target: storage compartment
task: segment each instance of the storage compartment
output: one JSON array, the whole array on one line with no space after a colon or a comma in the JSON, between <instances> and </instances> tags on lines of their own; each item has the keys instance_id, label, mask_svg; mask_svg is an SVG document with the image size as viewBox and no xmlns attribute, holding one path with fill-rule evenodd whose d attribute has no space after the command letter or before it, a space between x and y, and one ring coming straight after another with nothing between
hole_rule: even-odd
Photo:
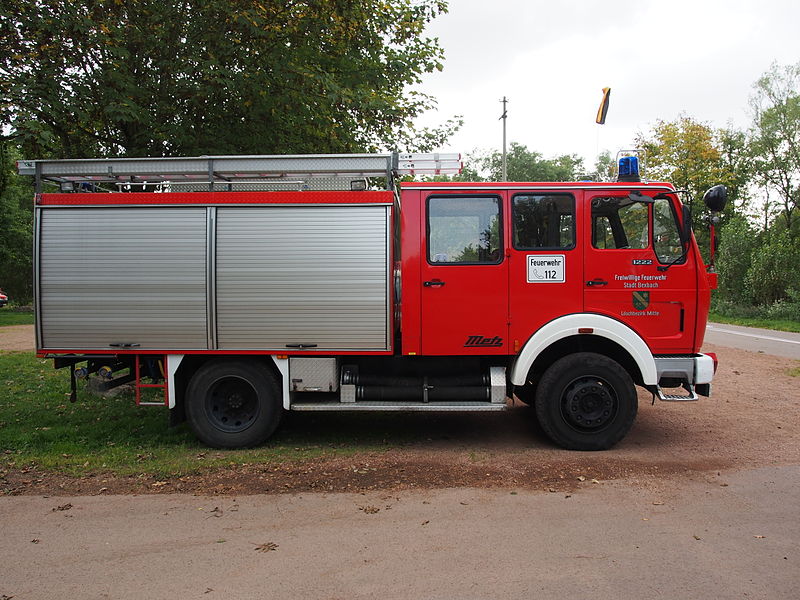
<instances>
[{"instance_id":1,"label":"storage compartment","mask_svg":"<svg viewBox=\"0 0 800 600\"><path fill-rule=\"evenodd\" d=\"M298 392L336 392L339 388L339 382L336 358L290 358L290 372L291 390Z\"/></svg>"},{"instance_id":2,"label":"storage compartment","mask_svg":"<svg viewBox=\"0 0 800 600\"><path fill-rule=\"evenodd\" d=\"M127 344L136 349L207 349L206 299L206 209L201 207L181 208L97 208L53 208L40 209L39 293L42 349L78 350L123 348Z\"/></svg>"},{"instance_id":3,"label":"storage compartment","mask_svg":"<svg viewBox=\"0 0 800 600\"><path fill-rule=\"evenodd\" d=\"M222 207L217 210L216 240L217 324L218 345L220 349L321 350L385 350L389 348L389 207L384 205L352 206L306 206Z\"/></svg>"}]
</instances>

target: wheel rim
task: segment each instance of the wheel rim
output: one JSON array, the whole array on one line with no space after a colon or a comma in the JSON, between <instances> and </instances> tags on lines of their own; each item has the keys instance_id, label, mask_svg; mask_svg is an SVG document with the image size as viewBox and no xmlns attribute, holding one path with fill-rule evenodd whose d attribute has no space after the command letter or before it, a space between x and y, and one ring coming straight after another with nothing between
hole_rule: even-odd
<instances>
[{"instance_id":1,"label":"wheel rim","mask_svg":"<svg viewBox=\"0 0 800 600\"><path fill-rule=\"evenodd\" d=\"M255 420L259 411L259 404L257 391L250 383L239 377L229 376L218 380L210 387L205 399L205 411L209 422L220 431L231 433L236 433L246 430Z\"/></svg>"},{"instance_id":2,"label":"wheel rim","mask_svg":"<svg viewBox=\"0 0 800 600\"><path fill-rule=\"evenodd\" d=\"M576 431L583 432L596 432L605 428L613 421L617 413L619 404L615 390L607 381L598 377L581 377L575 379L565 387L561 397L561 415L565 422Z\"/></svg>"}]
</instances>

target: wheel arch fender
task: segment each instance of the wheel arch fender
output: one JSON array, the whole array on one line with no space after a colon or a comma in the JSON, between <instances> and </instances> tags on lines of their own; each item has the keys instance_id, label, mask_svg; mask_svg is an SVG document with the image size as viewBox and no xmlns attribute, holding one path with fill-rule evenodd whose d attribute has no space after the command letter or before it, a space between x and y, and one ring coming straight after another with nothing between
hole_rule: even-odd
<instances>
[{"instance_id":1,"label":"wheel arch fender","mask_svg":"<svg viewBox=\"0 0 800 600\"><path fill-rule=\"evenodd\" d=\"M549 322L534 333L525 344L513 364L510 378L513 385L520 386L525 384L529 371L538 357L555 343L566 338L581 335L585 335L601 337L615 343L628 353L640 371L642 382L646 385L656 385L658 380L655 360L647 344L632 328L617 320L603 315L588 313L580 313L563 316Z\"/></svg>"},{"instance_id":2,"label":"wheel arch fender","mask_svg":"<svg viewBox=\"0 0 800 600\"><path fill-rule=\"evenodd\" d=\"M291 404L290 399L289 362L288 358L271 355L254 355L250 356L238 355L191 355L175 354L167 356L168 407L172 409L181 408L185 399L186 387L193 374L206 363L212 360L226 359L237 360L253 360L264 363L265 368L271 368L281 379L282 402L283 408L288 410Z\"/></svg>"}]
</instances>

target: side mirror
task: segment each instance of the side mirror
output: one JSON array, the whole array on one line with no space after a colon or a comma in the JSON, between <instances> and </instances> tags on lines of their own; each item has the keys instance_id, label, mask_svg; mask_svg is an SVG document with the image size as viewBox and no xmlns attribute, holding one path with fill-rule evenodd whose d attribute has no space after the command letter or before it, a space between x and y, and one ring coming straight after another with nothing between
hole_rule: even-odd
<instances>
[{"instance_id":1,"label":"side mirror","mask_svg":"<svg viewBox=\"0 0 800 600\"><path fill-rule=\"evenodd\" d=\"M708 209L713 212L720 212L725 208L727 201L727 188L723 185L718 185L709 189L703 196L703 200Z\"/></svg>"}]
</instances>

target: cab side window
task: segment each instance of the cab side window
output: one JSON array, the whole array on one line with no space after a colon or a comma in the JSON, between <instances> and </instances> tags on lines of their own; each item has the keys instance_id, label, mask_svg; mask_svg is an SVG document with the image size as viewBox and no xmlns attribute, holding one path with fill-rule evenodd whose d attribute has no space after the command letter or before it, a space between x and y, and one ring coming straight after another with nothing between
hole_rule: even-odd
<instances>
[{"instance_id":1,"label":"cab side window","mask_svg":"<svg viewBox=\"0 0 800 600\"><path fill-rule=\"evenodd\" d=\"M501 244L502 236L500 199L496 197L450 197L429 197L427 203L427 214L428 262L432 264L497 264L502 260Z\"/></svg>"},{"instance_id":2,"label":"cab side window","mask_svg":"<svg viewBox=\"0 0 800 600\"><path fill-rule=\"evenodd\" d=\"M653 205L653 233L654 247L657 258L662 263L685 262L685 255L679 231L677 218L673 206L667 198L657 198Z\"/></svg>"},{"instance_id":3,"label":"cab side window","mask_svg":"<svg viewBox=\"0 0 800 600\"><path fill-rule=\"evenodd\" d=\"M526 195L515 195L512 202L513 240L514 248L523 250L538 249L569 249L575 247L575 201L573 195L567 194Z\"/></svg>"},{"instance_id":4,"label":"cab side window","mask_svg":"<svg viewBox=\"0 0 800 600\"><path fill-rule=\"evenodd\" d=\"M592 199L592 245L598 249L642 249L649 247L649 228L648 205L641 202L634 201L624 196L614 196L610 197L596 197Z\"/></svg>"}]
</instances>

